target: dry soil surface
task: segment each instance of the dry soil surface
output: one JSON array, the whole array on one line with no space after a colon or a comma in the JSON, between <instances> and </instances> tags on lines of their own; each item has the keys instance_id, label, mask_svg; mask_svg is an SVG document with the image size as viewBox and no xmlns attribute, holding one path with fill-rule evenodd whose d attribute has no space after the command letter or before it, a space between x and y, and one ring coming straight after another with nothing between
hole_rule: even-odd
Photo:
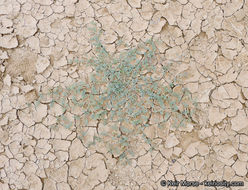
<instances>
[{"instance_id":1,"label":"dry soil surface","mask_svg":"<svg viewBox=\"0 0 248 190\"><path fill-rule=\"evenodd\" d=\"M248 2L244 0L53 0L0 0L0 190L7 190L125 190L161 190L170 188L161 186L161 180L213 181L244 181L244 187L209 187L202 185L195 187L173 187L169 189L197 189L201 190L216 189L248 190L248 65ZM191 74L184 82L199 104L202 111L198 113L196 118L198 125L194 127L190 124L180 129L169 128L161 132L155 127L145 133L156 138L161 145L151 153L146 144L140 143L138 153L131 161L131 165L122 165L102 147L88 148L77 137L77 132L61 127L54 129L48 127L56 122L55 114L60 110L50 110L48 103L43 103L36 109L26 105L37 99L38 93L58 85L66 85L80 79L92 69L79 68L76 64L67 64L75 56L91 54L92 47L89 41L90 34L86 26L93 21L97 21L99 27L104 30L102 40L108 51L114 53L124 48L117 46L119 38L130 47L151 37L155 38L159 54L169 60L175 60L182 55L182 70L189 70Z\"/></svg>"}]
</instances>

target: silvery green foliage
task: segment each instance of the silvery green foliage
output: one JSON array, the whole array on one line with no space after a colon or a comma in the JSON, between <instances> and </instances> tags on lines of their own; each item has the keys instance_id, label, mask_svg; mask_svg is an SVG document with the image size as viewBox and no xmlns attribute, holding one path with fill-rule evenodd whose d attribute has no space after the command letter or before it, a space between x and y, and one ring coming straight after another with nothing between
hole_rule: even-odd
<instances>
[{"instance_id":1,"label":"silvery green foliage","mask_svg":"<svg viewBox=\"0 0 248 190\"><path fill-rule=\"evenodd\" d=\"M82 129L81 140L87 135L87 130L84 130L92 120L97 122L96 128L101 124L107 129L96 136L91 144L101 141L107 146L109 151L114 155L120 158L128 158L128 156L133 154L134 147L132 142L141 137L153 148L153 139L148 138L144 132L145 128L150 126L151 113L157 113L161 115L163 119L156 125L162 129L169 120L171 126L178 127L183 127L188 122L192 122L192 115L195 108L195 104L191 98L191 94L183 86L179 92L173 89L178 85L176 76L172 77L168 85L162 85L159 79L153 79L152 75L156 69L154 64L156 47L152 39L140 45L136 48L132 48L126 51L122 52L117 56L110 55L103 46L100 41L100 33L94 27L90 29L93 33L92 44L95 48L95 56L88 60L87 64L90 64L94 69L94 73L92 73L88 82L78 82L66 88L58 87L51 89L49 96L52 96L51 108L55 102L63 107L63 114L57 118L58 123L67 128L75 126L79 129ZM169 74L172 65L163 63L161 72L163 77ZM74 116L74 120L70 120L66 115L67 112L73 113L74 109L80 110Z\"/></svg>"}]
</instances>

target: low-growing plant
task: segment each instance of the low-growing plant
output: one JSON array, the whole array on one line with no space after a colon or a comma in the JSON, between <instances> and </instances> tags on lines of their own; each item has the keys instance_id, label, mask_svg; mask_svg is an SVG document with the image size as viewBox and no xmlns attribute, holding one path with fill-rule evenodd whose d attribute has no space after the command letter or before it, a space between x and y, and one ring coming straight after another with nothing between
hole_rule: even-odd
<instances>
[{"instance_id":1,"label":"low-growing plant","mask_svg":"<svg viewBox=\"0 0 248 190\"><path fill-rule=\"evenodd\" d=\"M156 59L156 46L152 39L148 40L144 43L140 43L136 48L131 48L115 55L108 53L100 41L100 37L101 33L94 27L92 27L92 44L94 47L95 56L79 64L86 64L90 66L94 69L87 80L77 82L70 86L64 87L60 86L50 90L48 94L52 99L50 107L57 103L63 108L63 114L57 117L57 124L60 124L69 129L75 126L80 133L80 137L83 141L87 135L89 127L94 127L97 132L89 146L98 142L103 142L114 156L121 159L125 159L134 154L135 147L133 142L137 141L141 137L153 148L153 139L149 138L145 133L145 128L149 127L152 114L158 114L163 118L157 121L157 126L161 128L165 127L168 121L173 127L182 127L188 122L192 122L192 115L195 109L196 103L192 100L190 92L179 83L179 78L170 73L173 64L164 62L160 63ZM153 77L157 74L162 77ZM170 81L164 80L169 77ZM38 101L41 101L43 94ZM162 69L158 71L158 66Z\"/></svg>"}]
</instances>

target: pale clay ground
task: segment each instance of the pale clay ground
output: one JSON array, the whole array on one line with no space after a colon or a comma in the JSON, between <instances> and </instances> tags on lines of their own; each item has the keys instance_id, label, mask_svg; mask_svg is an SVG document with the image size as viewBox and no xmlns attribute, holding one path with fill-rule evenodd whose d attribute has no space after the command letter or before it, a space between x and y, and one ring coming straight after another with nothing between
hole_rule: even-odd
<instances>
[{"instance_id":1,"label":"pale clay ground","mask_svg":"<svg viewBox=\"0 0 248 190\"><path fill-rule=\"evenodd\" d=\"M0 0L0 7L0 80L0 190L16 189L39 190L128 190L135 189L146 190L169 189L160 185L160 180L191 180L195 181L210 180L244 181L245 187L234 187L230 189L248 189L248 69L247 65L248 61L248 2L240 0L162 0L60 0ZM138 152L130 166L122 166L102 147L87 149L76 136L75 132L61 127L55 131L46 127L56 122L55 116L60 110L49 110L46 103L41 104L37 110L28 108L26 103L34 101L37 96L36 92L46 91L50 87L60 84L65 86L78 79L84 77L86 72L92 72L74 64L69 66L67 62L75 56L90 54L92 48L89 43L90 34L85 25L94 20L98 22L98 26L105 31L102 40L110 52L115 52L117 43L120 38L129 46L135 46L138 42L153 37L159 40L156 44L161 55L169 59L177 59L179 55L183 55L183 62L180 69L190 71L191 75L184 81L186 85L200 104L202 112L198 113L198 126L193 127L189 123L186 127L179 129L170 129L158 132L155 127L146 132L148 136L157 137L160 144L158 151L149 152L146 144L140 144ZM176 189L227 189L229 188L209 188L201 186L196 188L190 187L179 187Z\"/></svg>"}]
</instances>

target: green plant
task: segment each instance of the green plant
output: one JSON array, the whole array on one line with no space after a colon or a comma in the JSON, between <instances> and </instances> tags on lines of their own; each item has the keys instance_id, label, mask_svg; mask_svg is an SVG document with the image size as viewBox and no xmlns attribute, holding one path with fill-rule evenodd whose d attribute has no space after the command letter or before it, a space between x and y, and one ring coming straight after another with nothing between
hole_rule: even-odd
<instances>
[{"instance_id":1,"label":"green plant","mask_svg":"<svg viewBox=\"0 0 248 190\"><path fill-rule=\"evenodd\" d=\"M100 42L100 37L101 33L94 27L90 29L93 35L92 39L92 43L95 48L95 56L87 60L87 64L93 67L94 71L86 82L79 81L68 87L64 88L60 86L50 90L48 95L52 97L51 108L56 103L62 106L63 110L63 114L57 118L57 123L69 128L76 126L81 135L81 139L87 136L87 130L85 130L91 121L95 121L97 131L101 125L103 127L96 137L94 134L93 141L87 145L95 144L97 142L103 142L112 154L122 159L134 154L132 142L134 142L141 136L152 148L154 145L152 140L144 132L145 128L149 127L151 115L155 113L161 115L163 119L158 122L158 127L163 128L168 120L175 127L181 127L192 120L192 115L196 105L192 99L189 91L178 83L179 79L178 76L173 76L170 72L172 68L172 63L157 63L156 58L156 46L152 39L149 40L135 48L130 48L129 50L122 52L115 56L109 54ZM159 79L153 77L159 64L163 69L159 72L163 73ZM160 81L166 76L171 79L167 84ZM71 119L66 114L73 114L75 118Z\"/></svg>"}]
</instances>

